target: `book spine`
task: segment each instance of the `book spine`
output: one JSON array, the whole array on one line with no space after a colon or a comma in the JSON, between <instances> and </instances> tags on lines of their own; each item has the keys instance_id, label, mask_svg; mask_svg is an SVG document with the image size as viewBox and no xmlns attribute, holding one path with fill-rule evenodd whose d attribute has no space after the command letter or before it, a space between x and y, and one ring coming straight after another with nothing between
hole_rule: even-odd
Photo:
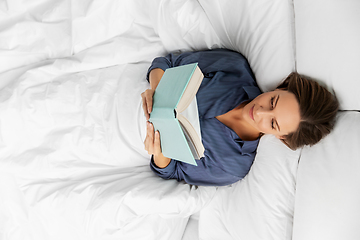
<instances>
[{"instance_id":1,"label":"book spine","mask_svg":"<svg viewBox=\"0 0 360 240\"><path fill-rule=\"evenodd\" d=\"M174 109L170 108L157 108L153 109L150 115L150 117L149 121L152 122L152 119L172 119L176 118L176 115Z\"/></svg>"}]
</instances>

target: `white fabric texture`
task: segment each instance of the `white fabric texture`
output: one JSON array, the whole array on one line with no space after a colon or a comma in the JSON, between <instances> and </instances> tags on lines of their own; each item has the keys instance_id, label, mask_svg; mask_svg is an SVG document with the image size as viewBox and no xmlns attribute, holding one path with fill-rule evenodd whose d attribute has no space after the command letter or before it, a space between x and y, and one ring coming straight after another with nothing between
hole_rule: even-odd
<instances>
[{"instance_id":1,"label":"white fabric texture","mask_svg":"<svg viewBox=\"0 0 360 240\"><path fill-rule=\"evenodd\" d=\"M297 68L298 72L309 76L322 83L330 89L335 91L342 110L360 110L360 98L358 92L360 88L360 43L360 29L358 24L360 21L360 1L356 0L337 1L333 0L328 1L322 0L315 1L309 0L299 1L295 1L296 31L296 42Z\"/></svg>"},{"instance_id":2,"label":"white fabric texture","mask_svg":"<svg viewBox=\"0 0 360 240\"><path fill-rule=\"evenodd\" d=\"M216 0L212 1L200 0L199 1L220 40L220 46L226 48L241 52L248 60L256 77L257 83L263 92L272 90L291 72L295 70L295 58L294 54L295 48L294 42L293 25L294 18L293 13L292 1L288 0L259 0L255 1L251 0L244 0L240 1L236 0Z\"/></svg>"},{"instance_id":3,"label":"white fabric texture","mask_svg":"<svg viewBox=\"0 0 360 240\"><path fill-rule=\"evenodd\" d=\"M360 200L360 190L359 186L360 182L360 147L360 112L343 112L339 113L337 123L333 132L318 144L310 148L305 148L302 152L297 179L294 224L294 240L309 239L309 240L322 239L341 239L354 240L359 239L360 235L359 225L360 221L360 208L359 204Z\"/></svg>"},{"instance_id":4,"label":"white fabric texture","mask_svg":"<svg viewBox=\"0 0 360 240\"><path fill-rule=\"evenodd\" d=\"M146 121L142 111L140 93L149 86L144 78L149 64L130 64L69 74L51 74L55 71L52 63L46 64L24 72L13 85L3 89L0 106L1 112L1 160L2 183L0 188L2 199L1 209L2 223L7 227L2 229L4 239L40 239L96 239L103 237L114 239L151 239L168 238L180 239L189 216L200 209L214 194L215 188L195 188L185 184L179 184L175 181L164 181L153 174L149 167L149 157L143 148ZM162 226L154 229L151 223L155 221Z\"/></svg>"},{"instance_id":5,"label":"white fabric texture","mask_svg":"<svg viewBox=\"0 0 360 240\"><path fill-rule=\"evenodd\" d=\"M150 158L144 150L145 120L142 110L140 93L149 86L144 77L152 59L165 54L165 50L150 21L142 1L44 1L33 3L16 1L4 2L0 7L4 24L8 26L1 34L2 63L0 105L1 159L0 238L4 240L31 239L181 239L189 217L193 213L198 212L214 195L216 188L198 188L174 181L164 181L151 172L149 165Z\"/></svg>"},{"instance_id":6,"label":"white fabric texture","mask_svg":"<svg viewBox=\"0 0 360 240\"><path fill-rule=\"evenodd\" d=\"M267 135L261 138L256 158L248 175L241 181L232 185L231 187L220 187L213 200L200 212L200 239L262 239L292 239L292 223L294 207L295 182L300 150L293 151L286 147L282 142L272 135Z\"/></svg>"},{"instance_id":7,"label":"white fabric texture","mask_svg":"<svg viewBox=\"0 0 360 240\"><path fill-rule=\"evenodd\" d=\"M312 240L333 240L342 239L355 240L360 239L360 232L358 227L360 223L359 213L360 187L360 180L359 176L360 166L359 138L360 134L359 121L360 99L358 91L360 87L359 77L360 73L360 30L359 26L360 18L360 2L356 0L339 1L333 0L328 1L294 0L295 16L297 71L311 77L335 92L342 110L358 110L353 112L341 112L334 131L316 146L304 149L301 155L297 180L294 220L294 229L293 240L307 239Z\"/></svg>"},{"instance_id":8,"label":"white fabric texture","mask_svg":"<svg viewBox=\"0 0 360 240\"><path fill-rule=\"evenodd\" d=\"M357 81L359 60L358 0L349 0L344 2L316 0L246 0L240 1L144 0L40 0L34 1L6 0L0 2L0 234L0 240L108 239L172 240L181 239L279 239L284 240L297 239L359 239L360 233L354 228L358 222L359 178L357 113L341 114L335 132L314 148L306 148L303 153L289 150L274 137L266 136L261 139L254 165L246 178L230 187L198 187L159 178L149 168L149 157L143 148L145 129L145 119L142 113L140 93L149 86L144 77L148 67L153 59L173 51L187 51L217 48L227 48L238 51L248 58L260 88L264 91L272 89L296 67L299 72L314 77L336 91L342 109L360 110ZM339 163L339 152L346 165ZM333 196L325 205L324 197ZM297 170L299 156L300 162L299 177Z\"/></svg>"}]
</instances>

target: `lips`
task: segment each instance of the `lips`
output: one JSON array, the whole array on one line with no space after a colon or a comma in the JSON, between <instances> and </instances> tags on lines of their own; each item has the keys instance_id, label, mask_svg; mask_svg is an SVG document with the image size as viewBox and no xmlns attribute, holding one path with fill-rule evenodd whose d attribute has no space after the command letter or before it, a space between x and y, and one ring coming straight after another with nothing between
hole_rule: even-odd
<instances>
[{"instance_id":1,"label":"lips","mask_svg":"<svg viewBox=\"0 0 360 240\"><path fill-rule=\"evenodd\" d=\"M249 111L250 118L253 120L254 120L253 113L254 105Z\"/></svg>"}]
</instances>

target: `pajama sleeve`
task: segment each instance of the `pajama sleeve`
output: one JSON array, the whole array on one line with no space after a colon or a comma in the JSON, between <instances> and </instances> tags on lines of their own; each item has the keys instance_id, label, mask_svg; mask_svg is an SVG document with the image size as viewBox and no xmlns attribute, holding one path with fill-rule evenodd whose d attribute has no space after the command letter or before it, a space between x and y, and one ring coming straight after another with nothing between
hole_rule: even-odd
<instances>
[{"instance_id":1,"label":"pajama sleeve","mask_svg":"<svg viewBox=\"0 0 360 240\"><path fill-rule=\"evenodd\" d=\"M165 179L175 179L178 181L184 180L188 184L203 186L223 186L228 185L234 183L243 178L246 174L251 165L248 166L246 171L244 171L243 176L235 176L231 174L226 172L217 166L214 166L210 164L205 164L208 162L204 158L196 161L199 166L195 166L172 159L170 163L167 167L163 168L158 168L152 160L150 165L152 170L159 176Z\"/></svg>"}]
</instances>

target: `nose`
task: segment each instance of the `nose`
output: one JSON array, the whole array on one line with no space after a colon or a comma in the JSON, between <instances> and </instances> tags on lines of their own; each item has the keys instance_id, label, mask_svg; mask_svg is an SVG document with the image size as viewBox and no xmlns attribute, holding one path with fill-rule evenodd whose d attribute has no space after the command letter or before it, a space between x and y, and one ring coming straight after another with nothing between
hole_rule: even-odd
<instances>
[{"instance_id":1,"label":"nose","mask_svg":"<svg viewBox=\"0 0 360 240\"><path fill-rule=\"evenodd\" d=\"M262 107L258 107L260 108L256 111L256 115L263 116L267 116L272 114L272 113L271 109L266 109Z\"/></svg>"},{"instance_id":2,"label":"nose","mask_svg":"<svg viewBox=\"0 0 360 240\"><path fill-rule=\"evenodd\" d=\"M264 107L259 107L256 112L255 115L256 115L261 118L267 117L271 117L273 115L273 111L270 110L272 109L262 108Z\"/></svg>"}]
</instances>

